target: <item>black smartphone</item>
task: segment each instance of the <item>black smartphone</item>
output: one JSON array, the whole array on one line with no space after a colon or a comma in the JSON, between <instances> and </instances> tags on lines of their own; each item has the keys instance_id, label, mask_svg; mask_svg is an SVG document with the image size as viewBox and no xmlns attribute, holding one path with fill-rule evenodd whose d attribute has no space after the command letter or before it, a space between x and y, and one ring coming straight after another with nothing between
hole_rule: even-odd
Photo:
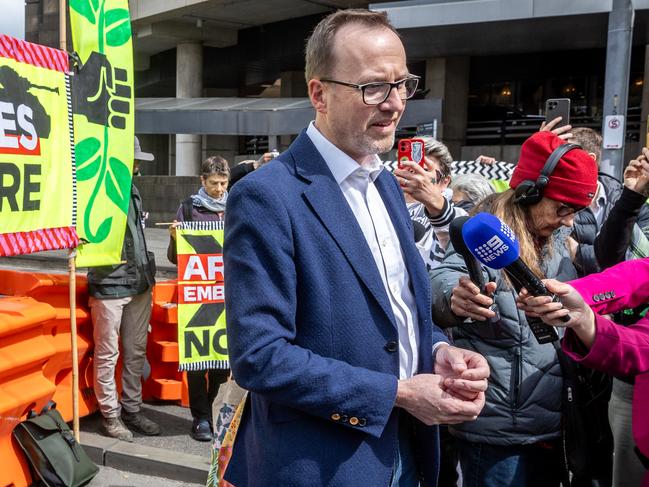
<instances>
[{"instance_id":1,"label":"black smartphone","mask_svg":"<svg viewBox=\"0 0 649 487\"><path fill-rule=\"evenodd\" d=\"M555 99L550 99L546 100L545 109L545 122L546 124L558 117L562 117L561 121L553 128L558 128L570 124L570 104L571 102L569 98L557 98Z\"/></svg>"}]
</instances>

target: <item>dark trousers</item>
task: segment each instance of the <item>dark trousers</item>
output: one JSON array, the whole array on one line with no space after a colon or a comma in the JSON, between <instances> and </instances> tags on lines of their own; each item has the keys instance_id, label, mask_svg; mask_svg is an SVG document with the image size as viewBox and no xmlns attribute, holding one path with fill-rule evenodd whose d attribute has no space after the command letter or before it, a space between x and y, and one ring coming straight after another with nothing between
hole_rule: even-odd
<instances>
[{"instance_id":1,"label":"dark trousers","mask_svg":"<svg viewBox=\"0 0 649 487\"><path fill-rule=\"evenodd\" d=\"M561 451L557 442L546 446L540 444L503 446L469 442L465 440L455 439L458 449L463 480L463 487L501 487L505 486L528 487L559 487L562 475L561 460Z\"/></svg>"},{"instance_id":2,"label":"dark trousers","mask_svg":"<svg viewBox=\"0 0 649 487\"><path fill-rule=\"evenodd\" d=\"M221 384L227 381L230 373L230 369L209 369L210 370L187 371L187 378L190 409L193 418L208 420L211 424L212 412L212 405Z\"/></svg>"}]
</instances>

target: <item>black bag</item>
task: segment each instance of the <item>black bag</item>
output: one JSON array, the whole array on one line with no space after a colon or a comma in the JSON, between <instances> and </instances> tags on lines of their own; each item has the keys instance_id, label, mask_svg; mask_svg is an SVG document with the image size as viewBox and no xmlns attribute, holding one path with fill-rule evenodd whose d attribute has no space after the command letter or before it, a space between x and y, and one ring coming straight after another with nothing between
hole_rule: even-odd
<instances>
[{"instance_id":1,"label":"black bag","mask_svg":"<svg viewBox=\"0 0 649 487\"><path fill-rule=\"evenodd\" d=\"M592 479L610 483L612 472L613 438L608 419L608 405L612 383L609 376L601 372L589 369L575 362L564 354L556 341L555 345L563 376L562 403L562 447L565 467L579 480Z\"/></svg>"},{"instance_id":2,"label":"black bag","mask_svg":"<svg viewBox=\"0 0 649 487\"><path fill-rule=\"evenodd\" d=\"M31 410L28 419L18 424L13 431L13 435L25 454L32 468L34 483L39 480L48 487L53 486L78 487L86 484L98 473L99 469L89 458L81 446L76 441L72 432L59 413L55 408L56 404L51 402L37 415Z\"/></svg>"}]
</instances>

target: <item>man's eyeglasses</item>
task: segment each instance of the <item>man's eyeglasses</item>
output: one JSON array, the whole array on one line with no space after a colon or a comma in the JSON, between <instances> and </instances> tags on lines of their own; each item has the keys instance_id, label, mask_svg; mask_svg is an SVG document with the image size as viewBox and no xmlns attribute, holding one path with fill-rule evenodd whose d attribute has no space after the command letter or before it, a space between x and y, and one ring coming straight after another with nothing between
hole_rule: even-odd
<instances>
[{"instance_id":1,"label":"man's eyeglasses","mask_svg":"<svg viewBox=\"0 0 649 487\"><path fill-rule=\"evenodd\" d=\"M587 207L579 207L570 205L563 203L557 208L556 213L557 217L563 217L571 215L579 212L586 208Z\"/></svg>"},{"instance_id":2,"label":"man's eyeglasses","mask_svg":"<svg viewBox=\"0 0 649 487\"><path fill-rule=\"evenodd\" d=\"M413 75L398 81L392 82L373 82L362 84L357 84L341 81L329 79L320 79L321 82L325 82L337 84L354 88L361 91L364 104L370 105L378 105L386 101L390 95L391 91L396 88L397 92L402 100L410 99L415 94L420 77Z\"/></svg>"}]
</instances>

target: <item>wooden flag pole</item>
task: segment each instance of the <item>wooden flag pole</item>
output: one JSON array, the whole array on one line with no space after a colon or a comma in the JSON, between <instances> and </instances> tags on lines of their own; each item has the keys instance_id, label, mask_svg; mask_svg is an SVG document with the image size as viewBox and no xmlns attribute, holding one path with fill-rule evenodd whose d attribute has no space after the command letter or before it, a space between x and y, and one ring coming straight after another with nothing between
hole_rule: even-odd
<instances>
[{"instance_id":1,"label":"wooden flag pole","mask_svg":"<svg viewBox=\"0 0 649 487\"><path fill-rule=\"evenodd\" d=\"M77 331L76 306L76 249L71 249L68 257L69 275L70 320L71 342L72 370L72 394L73 416L73 432L78 443L80 441L79 430L79 375L78 354Z\"/></svg>"},{"instance_id":2,"label":"wooden flag pole","mask_svg":"<svg viewBox=\"0 0 649 487\"><path fill-rule=\"evenodd\" d=\"M73 431L75 439L80 442L79 423L79 375L78 354L77 331L76 306L76 249L70 249L68 257L69 283L70 319L71 345L72 371L72 395L73 417ZM66 0L59 0L59 48L63 51L67 51L67 24L66 20L67 10L67 4Z\"/></svg>"}]
</instances>

